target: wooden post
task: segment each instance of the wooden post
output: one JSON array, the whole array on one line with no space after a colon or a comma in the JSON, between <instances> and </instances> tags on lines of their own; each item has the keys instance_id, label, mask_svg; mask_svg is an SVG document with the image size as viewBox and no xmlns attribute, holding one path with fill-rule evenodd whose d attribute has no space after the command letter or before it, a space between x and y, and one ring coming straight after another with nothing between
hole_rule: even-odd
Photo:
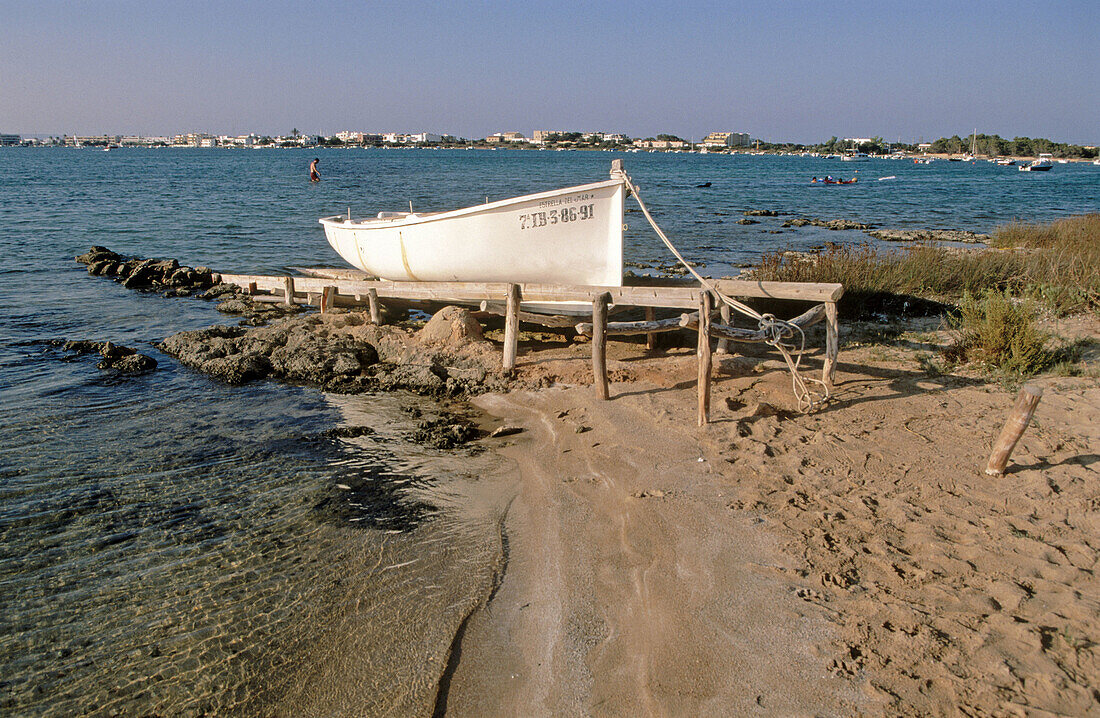
<instances>
[{"instance_id":1,"label":"wooden post","mask_svg":"<svg viewBox=\"0 0 1100 718\"><path fill-rule=\"evenodd\" d=\"M503 368L505 372L512 372L515 366L518 347L519 314L520 300L520 289L518 284L510 284L508 289L505 324L503 355Z\"/></svg>"},{"instance_id":2,"label":"wooden post","mask_svg":"<svg viewBox=\"0 0 1100 718\"><path fill-rule=\"evenodd\" d=\"M284 277L284 305L291 306L295 305L294 296L295 291L294 286L294 279L291 275Z\"/></svg>"},{"instance_id":3,"label":"wooden post","mask_svg":"<svg viewBox=\"0 0 1100 718\"><path fill-rule=\"evenodd\" d=\"M731 313L730 306L723 301L720 306L720 315L722 324L728 326L730 325ZM729 339L721 338L717 341L716 354L729 354Z\"/></svg>"},{"instance_id":4,"label":"wooden post","mask_svg":"<svg viewBox=\"0 0 1100 718\"><path fill-rule=\"evenodd\" d=\"M698 351L698 424L701 428L708 423L709 416L710 394L711 354L709 330L710 324L711 298L710 293L704 290L700 292L699 306Z\"/></svg>"},{"instance_id":5,"label":"wooden post","mask_svg":"<svg viewBox=\"0 0 1100 718\"><path fill-rule=\"evenodd\" d=\"M653 351L656 347L656 333L651 332L646 334L646 351ZM655 307L645 307L645 321L650 322L655 321L656 317Z\"/></svg>"},{"instance_id":6,"label":"wooden post","mask_svg":"<svg viewBox=\"0 0 1100 718\"><path fill-rule=\"evenodd\" d=\"M594 382L598 396L603 400L609 399L609 387L606 360L606 345L608 308L611 298L610 294L605 292L596 297L593 302L592 323L592 359Z\"/></svg>"},{"instance_id":7,"label":"wooden post","mask_svg":"<svg viewBox=\"0 0 1100 718\"><path fill-rule=\"evenodd\" d=\"M1015 404L995 444L984 473L991 475L998 476L1003 474L1011 453L1026 429L1043 394L1043 388L1032 386L1024 386L1019 393Z\"/></svg>"},{"instance_id":8,"label":"wooden post","mask_svg":"<svg viewBox=\"0 0 1100 718\"><path fill-rule=\"evenodd\" d=\"M822 380L828 389L832 390L839 348L837 302L825 302L826 322L826 338L825 357L823 367Z\"/></svg>"},{"instance_id":9,"label":"wooden post","mask_svg":"<svg viewBox=\"0 0 1100 718\"><path fill-rule=\"evenodd\" d=\"M368 291L368 299L370 315L370 320L373 325L381 325L381 317L379 304L376 289L370 288Z\"/></svg>"},{"instance_id":10,"label":"wooden post","mask_svg":"<svg viewBox=\"0 0 1100 718\"><path fill-rule=\"evenodd\" d=\"M331 311L334 307L337 290L337 286L327 286L323 288L320 299L320 312L323 314Z\"/></svg>"},{"instance_id":11,"label":"wooden post","mask_svg":"<svg viewBox=\"0 0 1100 718\"><path fill-rule=\"evenodd\" d=\"M253 281L248 283L247 288L247 294L250 296L255 296L258 291L257 287L257 283Z\"/></svg>"}]
</instances>

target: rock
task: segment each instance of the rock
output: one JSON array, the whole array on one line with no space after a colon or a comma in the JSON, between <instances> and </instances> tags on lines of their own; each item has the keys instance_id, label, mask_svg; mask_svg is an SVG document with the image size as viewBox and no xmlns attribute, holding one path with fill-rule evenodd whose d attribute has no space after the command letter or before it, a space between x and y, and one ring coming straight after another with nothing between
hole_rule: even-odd
<instances>
[{"instance_id":1,"label":"rock","mask_svg":"<svg viewBox=\"0 0 1100 718\"><path fill-rule=\"evenodd\" d=\"M811 221L806 219L796 218L797 219L788 220L783 223L782 227L800 227L805 226L811 224Z\"/></svg>"},{"instance_id":2,"label":"rock","mask_svg":"<svg viewBox=\"0 0 1100 718\"><path fill-rule=\"evenodd\" d=\"M484 341L481 325L472 317L467 309L448 305L435 314L418 333L418 340L427 344L442 344L450 346L458 346L477 341Z\"/></svg>"},{"instance_id":3,"label":"rock","mask_svg":"<svg viewBox=\"0 0 1100 718\"><path fill-rule=\"evenodd\" d=\"M136 353L122 357L112 363L112 367L118 371L127 374L140 374L155 370L157 366L156 360L146 355L138 353Z\"/></svg>"},{"instance_id":4,"label":"rock","mask_svg":"<svg viewBox=\"0 0 1100 718\"><path fill-rule=\"evenodd\" d=\"M105 247L99 246L92 246L88 252L74 258L76 262L88 265L92 264L96 262L108 260L117 262L121 260L121 256Z\"/></svg>"},{"instance_id":5,"label":"rock","mask_svg":"<svg viewBox=\"0 0 1100 718\"><path fill-rule=\"evenodd\" d=\"M520 427L512 426L500 426L490 432L489 437L492 438L502 437L520 433L524 430Z\"/></svg>"},{"instance_id":6,"label":"rock","mask_svg":"<svg viewBox=\"0 0 1100 718\"><path fill-rule=\"evenodd\" d=\"M765 210L748 210L744 212L743 211L743 215L749 217L754 216L777 217L780 213L777 211L763 209Z\"/></svg>"},{"instance_id":7,"label":"rock","mask_svg":"<svg viewBox=\"0 0 1100 718\"><path fill-rule=\"evenodd\" d=\"M746 218L743 218L736 221L737 224L744 225L748 225L759 224L759 221Z\"/></svg>"},{"instance_id":8,"label":"rock","mask_svg":"<svg viewBox=\"0 0 1100 718\"><path fill-rule=\"evenodd\" d=\"M912 230L882 229L867 232L870 236L883 241L947 241L967 243L986 243L989 239L989 235L969 231L953 230L932 230L922 229Z\"/></svg>"},{"instance_id":9,"label":"rock","mask_svg":"<svg viewBox=\"0 0 1100 718\"><path fill-rule=\"evenodd\" d=\"M439 449L450 449L466 443L477 436L477 430L471 423L445 416L439 418L421 421L413 435L413 441Z\"/></svg>"},{"instance_id":10,"label":"rock","mask_svg":"<svg viewBox=\"0 0 1100 718\"><path fill-rule=\"evenodd\" d=\"M157 366L156 360L146 355L138 353L136 349L116 344L110 341L76 340L50 340L49 345L60 346L63 350L80 354L99 354L101 358L97 366L101 369L113 369L126 374L139 374L154 370Z\"/></svg>"}]
</instances>

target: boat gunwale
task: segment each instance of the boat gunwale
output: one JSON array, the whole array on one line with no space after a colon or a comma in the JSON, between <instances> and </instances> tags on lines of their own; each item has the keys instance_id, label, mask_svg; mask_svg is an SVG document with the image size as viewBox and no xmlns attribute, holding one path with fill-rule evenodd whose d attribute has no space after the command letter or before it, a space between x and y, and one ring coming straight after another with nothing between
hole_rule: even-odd
<instances>
[{"instance_id":1,"label":"boat gunwale","mask_svg":"<svg viewBox=\"0 0 1100 718\"><path fill-rule=\"evenodd\" d=\"M334 229L347 229L361 230L384 229L429 223L435 221L450 219L506 207L515 204L558 196L567 193L608 188L616 185L625 186L625 181L618 179L611 179L598 182L556 189L457 209L421 215L392 218L371 218L349 221L342 215L334 215L321 218L317 221L324 226L330 226Z\"/></svg>"}]
</instances>

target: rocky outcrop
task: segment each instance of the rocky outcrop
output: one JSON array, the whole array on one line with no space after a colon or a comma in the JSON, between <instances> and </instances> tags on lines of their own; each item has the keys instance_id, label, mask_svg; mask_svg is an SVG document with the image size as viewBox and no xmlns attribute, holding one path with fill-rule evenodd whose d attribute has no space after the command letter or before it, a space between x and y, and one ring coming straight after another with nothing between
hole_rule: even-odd
<instances>
[{"instance_id":1,"label":"rocky outcrop","mask_svg":"<svg viewBox=\"0 0 1100 718\"><path fill-rule=\"evenodd\" d=\"M130 289L157 290L169 296L188 296L209 289L220 282L220 278L208 267L189 267L180 265L176 259L161 260L126 257L101 246L93 246L86 254L75 257L75 261L86 265L89 275L110 277Z\"/></svg>"},{"instance_id":2,"label":"rocky outcrop","mask_svg":"<svg viewBox=\"0 0 1100 718\"><path fill-rule=\"evenodd\" d=\"M481 337L480 328L467 310L447 306L419 331L393 325L378 326L366 323L359 314L339 313L284 318L267 325L254 328L217 326L202 330L182 332L169 337L158 347L182 363L233 384L268 378L318 386L327 391L350 393L381 390L407 390L419 394L440 397L466 396L506 388L507 380L501 372L499 352Z\"/></svg>"},{"instance_id":3,"label":"rocky outcrop","mask_svg":"<svg viewBox=\"0 0 1100 718\"><path fill-rule=\"evenodd\" d=\"M914 230L882 229L867 232L870 236L883 241L916 242L923 241L944 241L966 243L986 243L989 239L989 235L963 230L936 230L920 229Z\"/></svg>"},{"instance_id":4,"label":"rocky outcrop","mask_svg":"<svg viewBox=\"0 0 1100 718\"><path fill-rule=\"evenodd\" d=\"M737 224L744 225L750 225L759 224L760 221L747 218L743 218L736 221Z\"/></svg>"},{"instance_id":5,"label":"rocky outcrop","mask_svg":"<svg viewBox=\"0 0 1100 718\"><path fill-rule=\"evenodd\" d=\"M747 217L759 216L768 217L775 217L780 215L780 212L774 210L758 209L756 210L748 210L743 212L742 214Z\"/></svg>"},{"instance_id":6,"label":"rocky outcrop","mask_svg":"<svg viewBox=\"0 0 1100 718\"><path fill-rule=\"evenodd\" d=\"M65 351L80 354L97 354L101 357L97 366L101 369L107 369L114 370L120 373L134 375L141 374L155 370L157 366L156 360L147 355L138 353L136 349L119 345L109 341L75 340L58 339L49 341L48 344L58 347Z\"/></svg>"},{"instance_id":7,"label":"rocky outcrop","mask_svg":"<svg viewBox=\"0 0 1100 718\"><path fill-rule=\"evenodd\" d=\"M784 222L782 227L800 227L808 225L822 227L831 230L868 230L873 229L873 225L861 223L856 221L843 219L825 220L814 218L796 218Z\"/></svg>"}]
</instances>

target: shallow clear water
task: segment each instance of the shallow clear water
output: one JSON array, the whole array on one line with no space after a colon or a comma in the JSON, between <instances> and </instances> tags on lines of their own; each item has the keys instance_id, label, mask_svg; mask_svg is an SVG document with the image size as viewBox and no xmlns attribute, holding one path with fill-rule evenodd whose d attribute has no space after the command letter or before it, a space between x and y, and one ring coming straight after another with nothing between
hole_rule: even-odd
<instances>
[{"instance_id":1,"label":"shallow clear water","mask_svg":"<svg viewBox=\"0 0 1100 718\"><path fill-rule=\"evenodd\" d=\"M613 157L621 157L660 223L687 254L717 273L771 249L868 240L863 233L805 228L774 234L784 218L764 218L755 226L733 224L744 209L770 209L827 219L850 218L886 226L987 230L1010 219L1042 220L1100 209L1100 167L1058 164L1050 173L1027 173L987 164L846 163L807 158L546 152L327 150L289 151L0 149L0 539L0 705L7 714L66 715L83 712L265 714L346 713L348 705L401 713L429 703L445 649L461 616L483 596L499 556L500 470L491 457L443 456L410 444L406 406L433 407L411 396L335 397L273 383L230 388L185 369L150 346L173 332L229 321L202 301L144 296L88 274L71 259L95 243L126 254L169 257L222 270L272 273L292 265L337 264L315 219L351 209L353 216L406 207L438 210L604 178ZM150 353L161 363L156 373L126 380L98 370L93 358L68 356L39 342L60 337L114 341ZM665 253L638 213L630 213L625 252L628 261L666 261ZM377 434L352 440L329 440L320 434L338 424L372 426ZM810 175L848 175L859 169L860 183L841 187L810 186ZM321 156L322 183L305 181L312 156Z\"/></svg>"}]
</instances>

